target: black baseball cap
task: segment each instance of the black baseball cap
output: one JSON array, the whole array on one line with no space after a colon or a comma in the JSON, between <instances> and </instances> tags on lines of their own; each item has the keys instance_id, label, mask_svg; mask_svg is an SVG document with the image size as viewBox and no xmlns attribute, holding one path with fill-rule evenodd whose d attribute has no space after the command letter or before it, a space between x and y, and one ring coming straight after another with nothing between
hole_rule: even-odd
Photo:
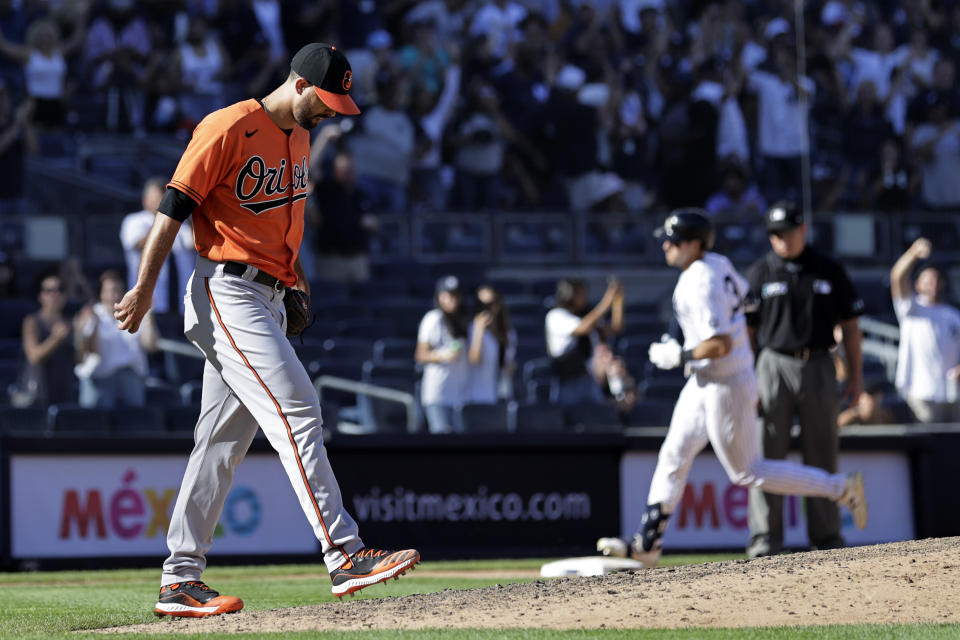
<instances>
[{"instance_id":1,"label":"black baseball cap","mask_svg":"<svg viewBox=\"0 0 960 640\"><path fill-rule=\"evenodd\" d=\"M803 212L797 208L795 204L788 202L781 201L776 203L767 211L766 218L766 228L768 233L786 231L801 226L805 223Z\"/></svg>"},{"instance_id":2,"label":"black baseball cap","mask_svg":"<svg viewBox=\"0 0 960 640\"><path fill-rule=\"evenodd\" d=\"M300 49L291 61L291 70L298 74L312 84L317 95L326 105L338 113L348 115L360 114L360 110L349 95L349 90L352 84L352 71L346 56L334 46L324 43L311 43Z\"/></svg>"}]
</instances>

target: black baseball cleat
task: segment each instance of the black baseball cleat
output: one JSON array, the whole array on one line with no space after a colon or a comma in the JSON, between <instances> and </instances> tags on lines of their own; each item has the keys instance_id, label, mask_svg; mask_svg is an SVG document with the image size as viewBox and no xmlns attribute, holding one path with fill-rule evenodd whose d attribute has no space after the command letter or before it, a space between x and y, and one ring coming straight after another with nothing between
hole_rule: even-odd
<instances>
[{"instance_id":1,"label":"black baseball cleat","mask_svg":"<svg viewBox=\"0 0 960 640\"><path fill-rule=\"evenodd\" d=\"M193 617L203 617L237 612L243 608L243 602L239 597L223 596L200 581L195 580L167 585L161 588L158 601L155 608L156 616Z\"/></svg>"},{"instance_id":2,"label":"black baseball cleat","mask_svg":"<svg viewBox=\"0 0 960 640\"><path fill-rule=\"evenodd\" d=\"M392 577L397 579L408 570L413 570L415 565L420 562L420 555L417 550L411 549L396 551L389 551L366 548L349 557L345 564L331 572L332 593L339 598L348 594L352 594L368 586L386 581Z\"/></svg>"}]
</instances>

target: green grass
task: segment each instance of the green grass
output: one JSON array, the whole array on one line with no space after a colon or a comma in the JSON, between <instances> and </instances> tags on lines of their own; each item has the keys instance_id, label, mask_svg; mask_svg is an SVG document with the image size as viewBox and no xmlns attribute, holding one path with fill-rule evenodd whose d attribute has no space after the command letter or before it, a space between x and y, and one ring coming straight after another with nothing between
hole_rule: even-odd
<instances>
[{"instance_id":1,"label":"green grass","mask_svg":"<svg viewBox=\"0 0 960 640\"><path fill-rule=\"evenodd\" d=\"M315 638L323 640L432 640L436 638L460 640L584 640L588 639L671 640L856 640L896 638L935 640L960 637L960 625L871 625L753 629L657 630L587 630L583 631L525 630L501 630L329 632L216 635L164 633L167 621L157 622L151 611L158 587L158 569L131 570L0 573L0 639L20 640L98 638L103 636L74 633L79 630L155 622L156 633L111 635L107 638L151 638L177 640L188 638ZM272 609L335 601L329 590L326 571L321 564L243 567L213 567L204 577L221 592L243 596L248 610ZM363 591L358 598L375 598L437 591L449 588L462 589L488 586L506 579L454 578L431 576L431 571L528 570L539 568L544 559L428 563L414 574ZM728 554L704 556L664 556L665 566L743 557Z\"/></svg>"}]
</instances>

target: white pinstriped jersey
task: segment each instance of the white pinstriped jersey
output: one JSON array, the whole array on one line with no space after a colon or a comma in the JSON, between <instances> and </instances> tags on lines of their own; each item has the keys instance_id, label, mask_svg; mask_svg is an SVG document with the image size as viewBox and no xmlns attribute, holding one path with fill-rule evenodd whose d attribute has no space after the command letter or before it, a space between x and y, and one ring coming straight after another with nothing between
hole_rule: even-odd
<instances>
[{"instance_id":1,"label":"white pinstriped jersey","mask_svg":"<svg viewBox=\"0 0 960 640\"><path fill-rule=\"evenodd\" d=\"M684 349L692 349L705 340L718 335L729 335L732 341L732 352L721 358L695 360L690 363L691 370L700 376L711 378L725 378L753 369L754 359L748 340L744 312L744 297L748 290L748 283L736 270L727 257L711 252L706 252L702 259L696 260L681 274L673 293L673 305L676 316L684 335Z\"/></svg>"}]
</instances>

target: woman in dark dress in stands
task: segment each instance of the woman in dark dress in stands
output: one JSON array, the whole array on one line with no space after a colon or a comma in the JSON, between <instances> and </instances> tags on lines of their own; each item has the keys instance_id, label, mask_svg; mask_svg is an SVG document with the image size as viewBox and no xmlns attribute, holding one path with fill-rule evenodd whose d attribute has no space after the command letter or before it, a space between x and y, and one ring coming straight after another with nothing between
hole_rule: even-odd
<instances>
[{"instance_id":1,"label":"woman in dark dress in stands","mask_svg":"<svg viewBox=\"0 0 960 640\"><path fill-rule=\"evenodd\" d=\"M22 326L23 351L25 356L24 369L19 383L20 405L44 407L51 404L75 403L77 399L76 380L73 371L75 361L70 320L63 315L66 301L61 280L57 275L48 275L42 279L38 294L40 309L24 318Z\"/></svg>"}]
</instances>

